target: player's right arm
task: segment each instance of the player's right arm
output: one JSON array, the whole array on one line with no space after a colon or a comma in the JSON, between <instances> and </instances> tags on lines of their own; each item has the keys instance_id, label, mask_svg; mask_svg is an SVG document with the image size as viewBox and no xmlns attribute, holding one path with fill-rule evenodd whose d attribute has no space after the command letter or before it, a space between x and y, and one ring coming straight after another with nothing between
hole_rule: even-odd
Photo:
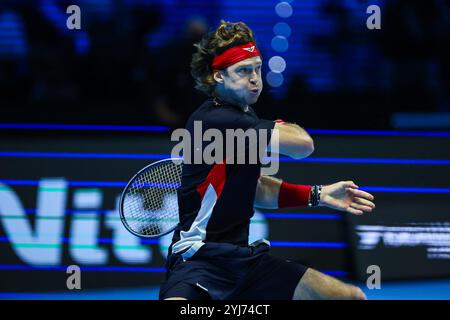
<instances>
[{"instance_id":1,"label":"player's right arm","mask_svg":"<svg viewBox=\"0 0 450 320\"><path fill-rule=\"evenodd\" d=\"M305 158L312 154L314 150L314 144L313 140L309 134L302 128L296 124L292 123L280 122L276 122L274 128L276 130L278 130L279 138L279 153L290 157L296 159L300 159ZM269 145L269 151L270 149L270 143Z\"/></svg>"}]
</instances>

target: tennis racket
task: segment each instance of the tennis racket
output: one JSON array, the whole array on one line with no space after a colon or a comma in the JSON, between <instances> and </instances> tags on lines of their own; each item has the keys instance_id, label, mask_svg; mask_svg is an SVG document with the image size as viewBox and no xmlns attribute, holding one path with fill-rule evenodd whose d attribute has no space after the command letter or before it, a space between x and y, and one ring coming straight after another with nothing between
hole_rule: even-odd
<instances>
[{"instance_id":1,"label":"tennis racket","mask_svg":"<svg viewBox=\"0 0 450 320\"><path fill-rule=\"evenodd\" d=\"M121 220L127 230L137 236L147 238L157 238L169 233L175 229L179 222L177 192L178 187L181 185L182 165L182 159L178 158L168 158L152 163L142 169L132 177L124 189L121 196L119 204L119 212Z\"/></svg>"}]
</instances>

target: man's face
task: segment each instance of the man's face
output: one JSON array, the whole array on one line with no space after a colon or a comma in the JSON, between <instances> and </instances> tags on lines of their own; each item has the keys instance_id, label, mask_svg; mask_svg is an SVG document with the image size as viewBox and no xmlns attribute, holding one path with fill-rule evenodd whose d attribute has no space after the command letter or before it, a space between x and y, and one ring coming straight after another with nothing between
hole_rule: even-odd
<instances>
[{"instance_id":1,"label":"man's face","mask_svg":"<svg viewBox=\"0 0 450 320\"><path fill-rule=\"evenodd\" d=\"M261 78L261 69L262 61L260 57L253 57L241 61L227 68L224 72L220 72L222 76L225 92L231 100L241 105L250 105L256 103L263 87L263 82Z\"/></svg>"}]
</instances>

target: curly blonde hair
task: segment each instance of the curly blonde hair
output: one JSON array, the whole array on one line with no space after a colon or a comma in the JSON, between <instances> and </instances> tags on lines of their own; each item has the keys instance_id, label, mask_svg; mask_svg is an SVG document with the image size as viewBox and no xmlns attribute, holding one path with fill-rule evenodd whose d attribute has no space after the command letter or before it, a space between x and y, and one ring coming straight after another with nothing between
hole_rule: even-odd
<instances>
[{"instance_id":1,"label":"curly blonde hair","mask_svg":"<svg viewBox=\"0 0 450 320\"><path fill-rule=\"evenodd\" d=\"M191 64L191 74L195 80L196 84L195 88L205 93L209 96L213 96L216 83L214 79L211 64L214 57L222 53L229 48L241 44L249 42L256 42L253 32L244 22L232 22L221 20L220 24L216 30L205 35L200 42L194 45L198 50L193 54Z\"/></svg>"}]
</instances>

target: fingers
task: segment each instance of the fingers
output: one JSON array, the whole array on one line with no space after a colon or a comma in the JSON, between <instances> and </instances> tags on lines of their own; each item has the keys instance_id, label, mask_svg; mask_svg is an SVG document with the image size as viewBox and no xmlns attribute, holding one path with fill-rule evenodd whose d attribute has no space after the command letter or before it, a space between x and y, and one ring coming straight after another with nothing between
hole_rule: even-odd
<instances>
[{"instance_id":1,"label":"fingers","mask_svg":"<svg viewBox=\"0 0 450 320\"><path fill-rule=\"evenodd\" d=\"M349 207L345 210L348 210L346 211L352 214L358 215L362 215L363 213L363 211L362 210L358 210L351 207Z\"/></svg>"},{"instance_id":2,"label":"fingers","mask_svg":"<svg viewBox=\"0 0 450 320\"><path fill-rule=\"evenodd\" d=\"M344 183L346 187L355 188L360 188L352 181L345 181Z\"/></svg>"},{"instance_id":3,"label":"fingers","mask_svg":"<svg viewBox=\"0 0 450 320\"><path fill-rule=\"evenodd\" d=\"M374 200L374 196L369 193L366 192L358 189L350 188L346 188L347 191L351 192L354 196L358 197L372 201Z\"/></svg>"},{"instance_id":4,"label":"fingers","mask_svg":"<svg viewBox=\"0 0 450 320\"><path fill-rule=\"evenodd\" d=\"M364 212L370 212L374 209L372 207L364 205L362 205L358 204L354 202L350 204L351 207L355 209L360 210Z\"/></svg>"},{"instance_id":5,"label":"fingers","mask_svg":"<svg viewBox=\"0 0 450 320\"><path fill-rule=\"evenodd\" d=\"M374 203L370 201L359 197L355 197L353 201L359 204L369 207L373 209L375 209L375 207L376 207Z\"/></svg>"}]
</instances>

